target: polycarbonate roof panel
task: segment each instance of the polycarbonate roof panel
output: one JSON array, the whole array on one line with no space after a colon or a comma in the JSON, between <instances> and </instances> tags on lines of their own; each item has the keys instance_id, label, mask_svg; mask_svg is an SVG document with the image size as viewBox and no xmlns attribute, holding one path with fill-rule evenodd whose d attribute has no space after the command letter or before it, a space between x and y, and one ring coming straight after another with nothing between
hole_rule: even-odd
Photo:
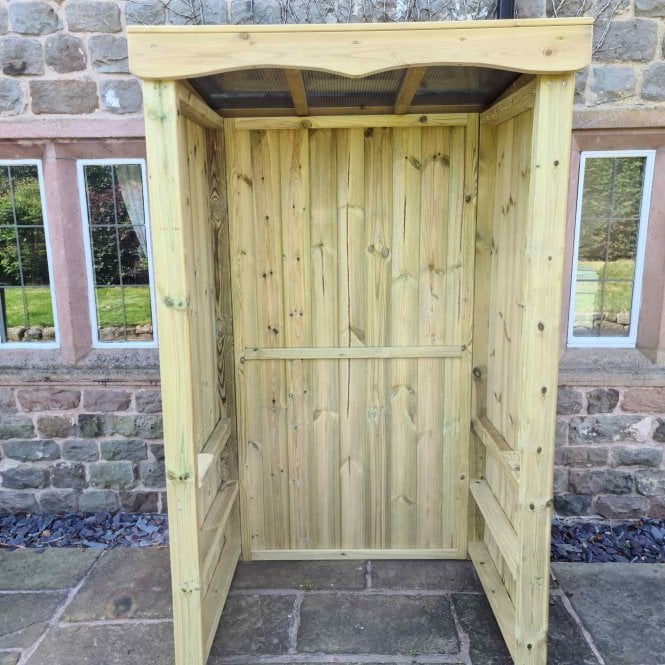
<instances>
[{"instance_id":1,"label":"polycarbonate roof panel","mask_svg":"<svg viewBox=\"0 0 665 665\"><path fill-rule=\"evenodd\" d=\"M267 114L272 109L293 109L293 102L283 70L266 68L230 72L189 80L192 85L213 109L227 111L232 115L235 109L265 109ZM493 101L514 81L519 77L518 73L486 68L445 66L428 68L412 101L411 106L476 106L480 109ZM344 108L361 110L368 109L391 109L394 105L405 70L398 69L356 79L319 71L301 70L308 106L312 112L322 109Z\"/></svg>"}]
</instances>

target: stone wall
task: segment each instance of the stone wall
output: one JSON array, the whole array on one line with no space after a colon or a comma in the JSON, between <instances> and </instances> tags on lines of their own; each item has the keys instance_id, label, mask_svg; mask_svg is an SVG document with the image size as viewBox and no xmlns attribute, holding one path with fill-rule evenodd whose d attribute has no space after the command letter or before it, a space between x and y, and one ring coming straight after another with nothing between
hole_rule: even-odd
<instances>
[{"instance_id":1,"label":"stone wall","mask_svg":"<svg viewBox=\"0 0 665 665\"><path fill-rule=\"evenodd\" d=\"M158 512L166 510L162 431L161 400L159 389L134 386L112 387L92 387L60 384L9 388L0 388L0 512L66 512L80 510L86 512L124 510L130 512Z\"/></svg>"},{"instance_id":2,"label":"stone wall","mask_svg":"<svg viewBox=\"0 0 665 665\"><path fill-rule=\"evenodd\" d=\"M598 388L560 387L558 401L557 446L555 460L555 509L560 516L596 516L606 519L639 518L647 516L665 519L665 466L663 456L665 448L665 387Z\"/></svg>"}]
</instances>

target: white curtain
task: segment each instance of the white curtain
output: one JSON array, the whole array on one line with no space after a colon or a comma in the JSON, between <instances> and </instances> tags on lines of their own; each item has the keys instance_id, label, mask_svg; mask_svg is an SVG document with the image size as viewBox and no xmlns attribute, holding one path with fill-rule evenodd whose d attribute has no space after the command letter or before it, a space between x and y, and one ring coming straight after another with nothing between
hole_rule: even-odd
<instances>
[{"instance_id":1,"label":"white curtain","mask_svg":"<svg viewBox=\"0 0 665 665\"><path fill-rule=\"evenodd\" d=\"M115 167L117 179L125 205L140 246L144 256L148 256L146 227L145 224L145 210L143 196L143 188L141 168L139 164L122 164Z\"/></svg>"}]
</instances>

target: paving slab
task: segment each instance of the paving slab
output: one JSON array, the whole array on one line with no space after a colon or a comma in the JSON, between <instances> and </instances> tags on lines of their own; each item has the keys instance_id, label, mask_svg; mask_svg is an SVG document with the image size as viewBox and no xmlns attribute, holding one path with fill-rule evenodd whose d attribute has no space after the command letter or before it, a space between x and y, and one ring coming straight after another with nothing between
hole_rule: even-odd
<instances>
[{"instance_id":1,"label":"paving slab","mask_svg":"<svg viewBox=\"0 0 665 665\"><path fill-rule=\"evenodd\" d=\"M172 618L171 588L169 564L169 552L167 548L157 548L135 549L119 548L105 552L94 566L84 584L66 611L62 621L73 622L93 620L136 619L151 619Z\"/></svg>"},{"instance_id":2,"label":"paving slab","mask_svg":"<svg viewBox=\"0 0 665 665\"><path fill-rule=\"evenodd\" d=\"M580 628L564 606L561 598L553 595L550 603L549 614L548 665L599 665L599 661L593 653Z\"/></svg>"},{"instance_id":3,"label":"paving slab","mask_svg":"<svg viewBox=\"0 0 665 665\"><path fill-rule=\"evenodd\" d=\"M316 589L361 590L365 588L366 580L366 562L362 561L257 561L257 562L239 562L232 584L232 589L286 589L309 590Z\"/></svg>"},{"instance_id":4,"label":"paving slab","mask_svg":"<svg viewBox=\"0 0 665 665\"><path fill-rule=\"evenodd\" d=\"M144 665L149 664L174 665L172 623L165 623L81 626L62 626L52 629L29 660L26 665L123 665Z\"/></svg>"},{"instance_id":5,"label":"paving slab","mask_svg":"<svg viewBox=\"0 0 665 665\"><path fill-rule=\"evenodd\" d=\"M0 665L17 665L20 658L21 654L20 652L8 652L6 653L0 653Z\"/></svg>"},{"instance_id":6,"label":"paving slab","mask_svg":"<svg viewBox=\"0 0 665 665\"><path fill-rule=\"evenodd\" d=\"M412 560L378 560L372 561L371 570L372 588L378 589L415 590L474 591L481 592L481 586L471 563L467 561L427 560L416 561Z\"/></svg>"},{"instance_id":7,"label":"paving slab","mask_svg":"<svg viewBox=\"0 0 665 665\"><path fill-rule=\"evenodd\" d=\"M11 552L0 551L0 589L9 591L24 590L62 589L75 587L99 555L99 552L89 549L52 548L39 553L29 549L18 550Z\"/></svg>"},{"instance_id":8,"label":"paving slab","mask_svg":"<svg viewBox=\"0 0 665 665\"><path fill-rule=\"evenodd\" d=\"M663 619L665 591L665 564L601 563L597 564L569 563L554 563L553 569L560 585L591 636L607 665L662 665L665 661L665 632L663 628Z\"/></svg>"},{"instance_id":9,"label":"paving slab","mask_svg":"<svg viewBox=\"0 0 665 665\"><path fill-rule=\"evenodd\" d=\"M49 621L57 609L66 599L67 591L54 593L0 594L0 648L4 649L19 648L26 648L32 645L45 630Z\"/></svg>"},{"instance_id":10,"label":"paving slab","mask_svg":"<svg viewBox=\"0 0 665 665\"><path fill-rule=\"evenodd\" d=\"M297 639L297 651L303 653L409 655L413 651L419 654L453 654L459 652L459 643L448 596L432 596L327 594L313 594L305 595L300 612L300 623Z\"/></svg>"},{"instance_id":11,"label":"paving slab","mask_svg":"<svg viewBox=\"0 0 665 665\"><path fill-rule=\"evenodd\" d=\"M296 595L243 595L241 596L229 596L211 649L211 657L246 655L249 656L286 654L289 648L289 630L292 623Z\"/></svg>"}]
</instances>

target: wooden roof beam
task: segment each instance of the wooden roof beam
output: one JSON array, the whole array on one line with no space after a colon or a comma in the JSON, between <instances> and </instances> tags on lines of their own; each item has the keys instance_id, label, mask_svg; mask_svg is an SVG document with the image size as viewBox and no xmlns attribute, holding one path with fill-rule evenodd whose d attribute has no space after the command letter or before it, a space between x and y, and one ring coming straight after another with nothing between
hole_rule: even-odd
<instances>
[{"instance_id":1,"label":"wooden roof beam","mask_svg":"<svg viewBox=\"0 0 665 665\"><path fill-rule=\"evenodd\" d=\"M289 91L292 98L295 110L297 115L302 116L309 115L309 107L303 78L301 70L297 69L283 69Z\"/></svg>"},{"instance_id":2,"label":"wooden roof beam","mask_svg":"<svg viewBox=\"0 0 665 665\"><path fill-rule=\"evenodd\" d=\"M413 67L405 70L396 98L393 111L396 114L402 114L406 113L413 100L416 93L427 70L427 67Z\"/></svg>"}]
</instances>

